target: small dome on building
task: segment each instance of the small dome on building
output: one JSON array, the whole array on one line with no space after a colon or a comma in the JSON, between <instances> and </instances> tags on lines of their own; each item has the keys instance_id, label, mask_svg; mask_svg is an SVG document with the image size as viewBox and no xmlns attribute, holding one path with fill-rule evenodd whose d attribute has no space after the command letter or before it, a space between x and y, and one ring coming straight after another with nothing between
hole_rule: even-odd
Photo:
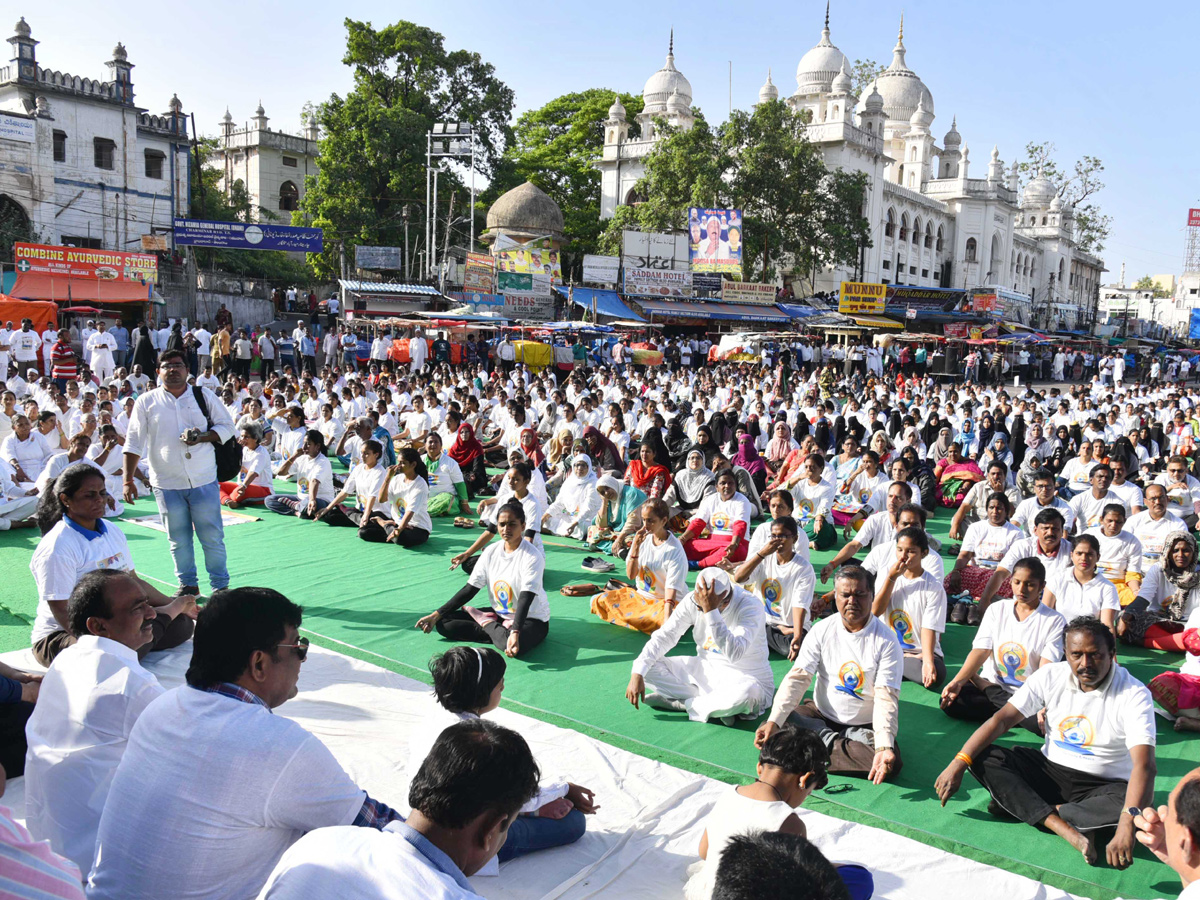
<instances>
[{"instance_id":1,"label":"small dome on building","mask_svg":"<svg viewBox=\"0 0 1200 900\"><path fill-rule=\"evenodd\" d=\"M562 238L564 230L564 218L559 206L542 190L530 182L526 182L502 195L487 212L486 223L488 231L501 230L516 234Z\"/></svg>"},{"instance_id":2,"label":"small dome on building","mask_svg":"<svg viewBox=\"0 0 1200 900\"><path fill-rule=\"evenodd\" d=\"M916 109L908 121L912 127L926 128L932 123L934 116L928 112L924 103L924 99L920 98Z\"/></svg>"},{"instance_id":3,"label":"small dome on building","mask_svg":"<svg viewBox=\"0 0 1200 900\"><path fill-rule=\"evenodd\" d=\"M623 107L619 94L615 96L613 104L609 107L608 116L610 120L620 121L624 121L626 114L626 108Z\"/></svg>"},{"instance_id":4,"label":"small dome on building","mask_svg":"<svg viewBox=\"0 0 1200 900\"><path fill-rule=\"evenodd\" d=\"M169 103L169 110L174 114L182 113L182 104L177 94L173 94L171 101Z\"/></svg>"},{"instance_id":5,"label":"small dome on building","mask_svg":"<svg viewBox=\"0 0 1200 900\"><path fill-rule=\"evenodd\" d=\"M864 111L871 112L883 111L884 106L884 100L882 96L879 92L875 83L873 81L871 89L864 103Z\"/></svg>"},{"instance_id":6,"label":"small dome on building","mask_svg":"<svg viewBox=\"0 0 1200 900\"><path fill-rule=\"evenodd\" d=\"M931 122L935 112L932 94L917 75L907 65L905 59L906 50L903 44L903 19L902 19L897 43L893 52L893 60L890 66L877 77L876 86L884 101L884 108L889 118L909 121L922 100Z\"/></svg>"},{"instance_id":7,"label":"small dome on building","mask_svg":"<svg viewBox=\"0 0 1200 900\"><path fill-rule=\"evenodd\" d=\"M1061 212L1064 207L1064 202L1060 194L1056 194L1050 204L1050 210L1053 212Z\"/></svg>"},{"instance_id":8,"label":"small dome on building","mask_svg":"<svg viewBox=\"0 0 1200 900\"><path fill-rule=\"evenodd\" d=\"M666 106L668 112L676 114L688 114L690 111L690 105L682 98L677 89L669 96Z\"/></svg>"},{"instance_id":9,"label":"small dome on building","mask_svg":"<svg viewBox=\"0 0 1200 900\"><path fill-rule=\"evenodd\" d=\"M833 81L848 62L844 54L830 41L829 16L829 8L827 3L825 22L821 39L816 46L803 55L797 67L796 77L797 83L797 94L802 95L828 92L832 89Z\"/></svg>"},{"instance_id":10,"label":"small dome on building","mask_svg":"<svg viewBox=\"0 0 1200 900\"><path fill-rule=\"evenodd\" d=\"M759 103L765 103L779 99L779 90L773 83L771 75L771 71L769 68L767 80L760 89L759 94Z\"/></svg>"},{"instance_id":11,"label":"small dome on building","mask_svg":"<svg viewBox=\"0 0 1200 900\"><path fill-rule=\"evenodd\" d=\"M644 86L643 95L646 113L663 112L672 94L678 93L690 111L692 99L692 88L688 79L675 68L673 49L673 30L669 45L669 50L664 66L650 77Z\"/></svg>"},{"instance_id":12,"label":"small dome on building","mask_svg":"<svg viewBox=\"0 0 1200 900\"><path fill-rule=\"evenodd\" d=\"M1057 192L1053 183L1039 170L1038 174L1027 185L1022 195L1021 207L1041 207L1048 206L1055 197Z\"/></svg>"},{"instance_id":13,"label":"small dome on building","mask_svg":"<svg viewBox=\"0 0 1200 900\"><path fill-rule=\"evenodd\" d=\"M838 75L834 79L832 83L832 91L836 93L851 94L853 89L853 83L848 71L846 62L844 60Z\"/></svg>"},{"instance_id":14,"label":"small dome on building","mask_svg":"<svg viewBox=\"0 0 1200 900\"><path fill-rule=\"evenodd\" d=\"M222 120L223 122L228 124L232 124L233 118L228 107Z\"/></svg>"},{"instance_id":15,"label":"small dome on building","mask_svg":"<svg viewBox=\"0 0 1200 900\"><path fill-rule=\"evenodd\" d=\"M956 127L956 115L952 120L952 124L950 129L946 134L943 140L944 147L948 149L959 146L962 140L961 136Z\"/></svg>"},{"instance_id":16,"label":"small dome on building","mask_svg":"<svg viewBox=\"0 0 1200 900\"><path fill-rule=\"evenodd\" d=\"M265 115L265 111L261 99L255 111L256 116L260 117Z\"/></svg>"},{"instance_id":17,"label":"small dome on building","mask_svg":"<svg viewBox=\"0 0 1200 900\"><path fill-rule=\"evenodd\" d=\"M31 35L31 29L24 18L25 17L21 17L18 23L15 25L14 30L16 36L24 38L29 38Z\"/></svg>"},{"instance_id":18,"label":"small dome on building","mask_svg":"<svg viewBox=\"0 0 1200 900\"><path fill-rule=\"evenodd\" d=\"M124 61L128 59L128 54L122 43L118 42L112 53L112 58L115 60Z\"/></svg>"}]
</instances>

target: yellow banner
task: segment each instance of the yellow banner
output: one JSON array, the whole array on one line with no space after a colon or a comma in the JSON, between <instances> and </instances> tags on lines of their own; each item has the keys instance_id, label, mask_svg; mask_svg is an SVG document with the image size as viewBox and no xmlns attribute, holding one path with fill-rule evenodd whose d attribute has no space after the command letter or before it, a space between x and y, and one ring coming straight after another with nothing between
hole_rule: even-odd
<instances>
[{"instance_id":1,"label":"yellow banner","mask_svg":"<svg viewBox=\"0 0 1200 900\"><path fill-rule=\"evenodd\" d=\"M882 313L886 305L886 285L873 283L842 282L839 297L838 312L844 314L875 314Z\"/></svg>"}]
</instances>

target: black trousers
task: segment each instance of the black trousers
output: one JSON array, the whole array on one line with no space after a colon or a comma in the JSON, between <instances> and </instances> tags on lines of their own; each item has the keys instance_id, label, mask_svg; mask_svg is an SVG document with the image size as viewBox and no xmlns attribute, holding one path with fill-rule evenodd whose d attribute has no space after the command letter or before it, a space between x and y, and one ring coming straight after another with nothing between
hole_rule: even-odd
<instances>
[{"instance_id":1,"label":"black trousers","mask_svg":"<svg viewBox=\"0 0 1200 900\"><path fill-rule=\"evenodd\" d=\"M487 486L488 478L484 458L481 454L462 471L468 494L473 497L478 492Z\"/></svg>"},{"instance_id":2,"label":"black trousers","mask_svg":"<svg viewBox=\"0 0 1200 900\"><path fill-rule=\"evenodd\" d=\"M275 364L274 358L269 359L260 357L260 361L261 365L260 372L261 377L264 382L274 374Z\"/></svg>"},{"instance_id":3,"label":"black trousers","mask_svg":"<svg viewBox=\"0 0 1200 900\"><path fill-rule=\"evenodd\" d=\"M962 720L981 722L985 721L1007 704L1011 696L999 685L990 682L982 690L972 682L966 682L953 703L944 711L951 717ZM1036 713L1019 723L1020 727L1042 736Z\"/></svg>"},{"instance_id":4,"label":"black trousers","mask_svg":"<svg viewBox=\"0 0 1200 900\"><path fill-rule=\"evenodd\" d=\"M374 516L368 521L362 523L359 527L359 536L362 540L370 542L387 542L396 529L396 523L389 519L385 520ZM400 533L397 543L401 546L408 548L418 546L427 542L431 533L428 530L410 526Z\"/></svg>"},{"instance_id":5,"label":"black trousers","mask_svg":"<svg viewBox=\"0 0 1200 900\"><path fill-rule=\"evenodd\" d=\"M981 752L970 771L1005 811L1027 824L1038 825L1056 811L1067 822L1081 832L1116 826L1122 811L1128 782L1106 779L1055 763L1046 758L1039 749L1024 746L1003 748L993 745Z\"/></svg>"},{"instance_id":6,"label":"black trousers","mask_svg":"<svg viewBox=\"0 0 1200 900\"><path fill-rule=\"evenodd\" d=\"M769 649L779 655L785 658L789 656L791 649L792 635L787 635L777 628L767 623L766 628L766 637Z\"/></svg>"},{"instance_id":7,"label":"black trousers","mask_svg":"<svg viewBox=\"0 0 1200 900\"><path fill-rule=\"evenodd\" d=\"M484 626L479 625L466 610L460 609L441 616L435 626L440 635L454 641L476 643L491 644L501 651L506 649L510 630L498 619ZM527 618L520 632L520 657L543 642L548 632L548 622Z\"/></svg>"},{"instance_id":8,"label":"black trousers","mask_svg":"<svg viewBox=\"0 0 1200 900\"><path fill-rule=\"evenodd\" d=\"M26 723L35 708L32 702L19 701L14 703L0 704L0 766L8 778L23 776L27 746L25 730Z\"/></svg>"},{"instance_id":9,"label":"black trousers","mask_svg":"<svg viewBox=\"0 0 1200 900\"><path fill-rule=\"evenodd\" d=\"M361 511L339 504L336 506L330 507L320 521L334 527L359 527L363 525Z\"/></svg>"}]
</instances>

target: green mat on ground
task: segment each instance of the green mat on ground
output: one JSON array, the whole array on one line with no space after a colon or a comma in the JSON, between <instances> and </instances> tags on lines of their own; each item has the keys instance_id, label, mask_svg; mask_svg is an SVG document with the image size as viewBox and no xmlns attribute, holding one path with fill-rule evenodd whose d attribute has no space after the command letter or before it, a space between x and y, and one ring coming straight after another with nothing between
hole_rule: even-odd
<instances>
[{"instance_id":1,"label":"green mat on ground","mask_svg":"<svg viewBox=\"0 0 1200 900\"><path fill-rule=\"evenodd\" d=\"M359 542L353 529L330 527L260 512L264 520L227 529L226 540L234 583L275 587L305 607L304 629L319 643L412 677L426 679L429 657L450 645L444 639L416 631L414 622L449 598L465 582L462 571L447 571L450 556L469 545L477 533L454 529L448 519L437 520L435 535L416 551ZM584 552L570 540L547 540L546 586L553 615L548 639L526 659L509 662L504 706L581 732L648 757L729 782L752 779L756 758L749 721L738 728L690 723L683 714L632 708L623 697L632 662L646 640L641 634L602 623L589 614L589 598L566 598L557 592L567 582L607 580L579 568ZM1092 898L1155 898L1179 890L1176 876L1139 847L1134 865L1124 872L1086 866L1079 854L1056 837L1019 824L996 821L986 813L987 793L969 777L946 809L940 808L933 791L934 780L971 732L971 725L949 719L938 708L938 695L906 681L901 694L900 742L905 768L896 780L878 788L860 780L836 778L807 805L821 812L869 824ZM27 565L38 538L35 530L0 533L0 571L5 575L0 604L0 651L26 647L37 596ZM134 524L123 524L139 572L175 586L166 535ZM1157 801L1194 765L1195 746L1160 719ZM1121 661L1143 682L1180 661L1165 654L1121 648ZM968 652L974 629L950 624L942 642L952 675ZM930 532L947 544L948 513L930 521ZM144 499L132 506L132 516L153 513L153 503ZM786 660L772 658L777 683L789 666ZM1006 742L1035 742L1022 731L1002 739ZM828 552L813 554L817 569L833 555ZM853 854L869 864L869 852ZM690 642L675 652L693 652Z\"/></svg>"}]
</instances>

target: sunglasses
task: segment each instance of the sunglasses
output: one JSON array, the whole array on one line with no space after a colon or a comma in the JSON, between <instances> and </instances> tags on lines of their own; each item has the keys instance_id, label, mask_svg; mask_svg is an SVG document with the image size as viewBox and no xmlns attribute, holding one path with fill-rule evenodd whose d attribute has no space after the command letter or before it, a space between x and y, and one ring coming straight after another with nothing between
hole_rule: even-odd
<instances>
[{"instance_id":1,"label":"sunglasses","mask_svg":"<svg viewBox=\"0 0 1200 900\"><path fill-rule=\"evenodd\" d=\"M296 650L299 661L303 663L306 659L310 641L306 638L300 637L295 644L287 644L281 643L276 645L276 649L283 648L291 648Z\"/></svg>"}]
</instances>

